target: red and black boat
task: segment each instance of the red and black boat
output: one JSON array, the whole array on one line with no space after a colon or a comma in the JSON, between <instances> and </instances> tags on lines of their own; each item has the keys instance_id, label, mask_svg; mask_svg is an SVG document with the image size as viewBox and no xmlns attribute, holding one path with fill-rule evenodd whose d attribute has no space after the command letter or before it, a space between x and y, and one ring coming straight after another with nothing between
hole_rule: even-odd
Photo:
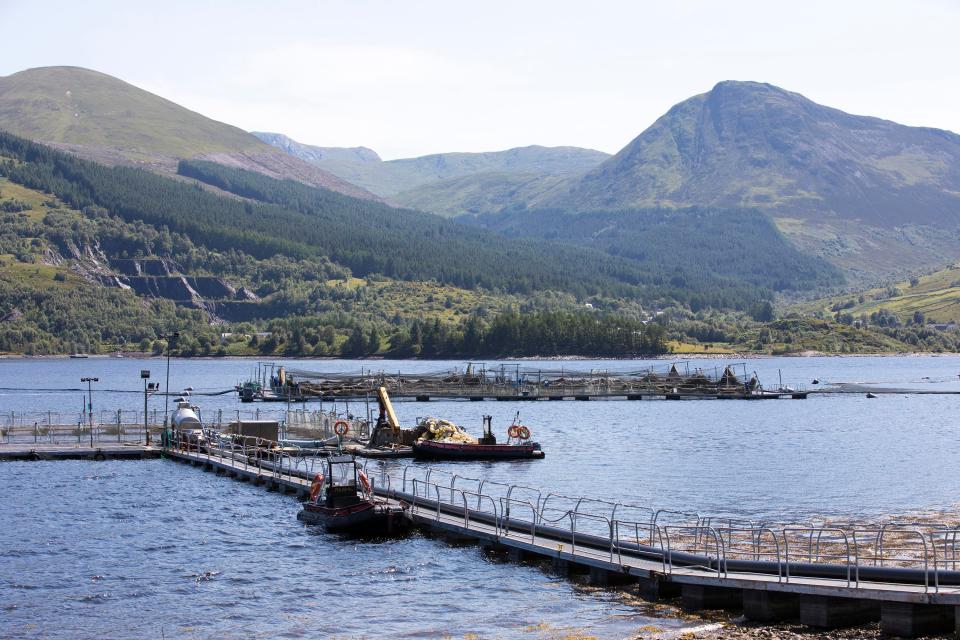
<instances>
[{"instance_id":1,"label":"red and black boat","mask_svg":"<svg viewBox=\"0 0 960 640\"><path fill-rule=\"evenodd\" d=\"M484 436L474 442L464 442L460 440L428 439L420 439L412 445L415 457L422 459L447 460L476 460L541 459L545 456L539 443L530 441L530 429L516 421L509 427L507 443L498 444L491 428L491 416L484 416Z\"/></svg>"},{"instance_id":2,"label":"red and black boat","mask_svg":"<svg viewBox=\"0 0 960 640\"><path fill-rule=\"evenodd\" d=\"M374 496L370 482L352 456L332 456L326 460L326 474L317 474L312 484L310 500L306 502L297 517L304 523L322 525L329 532L335 532L366 536L394 535L405 531L409 525L404 506L392 504Z\"/></svg>"}]
</instances>

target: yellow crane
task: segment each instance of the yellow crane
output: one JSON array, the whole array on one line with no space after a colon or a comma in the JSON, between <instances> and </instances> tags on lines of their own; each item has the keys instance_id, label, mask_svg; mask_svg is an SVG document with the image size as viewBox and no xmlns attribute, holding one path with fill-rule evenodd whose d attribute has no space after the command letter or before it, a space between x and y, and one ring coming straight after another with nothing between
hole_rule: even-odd
<instances>
[{"instance_id":1,"label":"yellow crane","mask_svg":"<svg viewBox=\"0 0 960 640\"><path fill-rule=\"evenodd\" d=\"M401 429L390 400L386 387L380 386L377 392L378 402L380 409L380 420L377 422L385 421L390 427L394 434L399 434Z\"/></svg>"}]
</instances>

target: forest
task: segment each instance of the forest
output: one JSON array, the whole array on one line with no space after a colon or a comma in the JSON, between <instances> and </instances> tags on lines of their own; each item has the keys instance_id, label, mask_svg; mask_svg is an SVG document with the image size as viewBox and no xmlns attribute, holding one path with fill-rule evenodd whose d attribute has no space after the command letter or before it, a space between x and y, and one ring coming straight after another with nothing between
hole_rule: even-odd
<instances>
[{"instance_id":1,"label":"forest","mask_svg":"<svg viewBox=\"0 0 960 640\"><path fill-rule=\"evenodd\" d=\"M806 255L790 244L765 214L751 209L684 208L574 212L551 209L523 209L479 216L473 223L509 236L535 238L594 248L614 256L630 259L646 265L657 265L669 278L669 282L678 292L675 297L686 302L693 311L709 307L747 309L759 299L770 300L774 292L826 289L844 283L840 271L821 258Z\"/></svg>"}]
</instances>

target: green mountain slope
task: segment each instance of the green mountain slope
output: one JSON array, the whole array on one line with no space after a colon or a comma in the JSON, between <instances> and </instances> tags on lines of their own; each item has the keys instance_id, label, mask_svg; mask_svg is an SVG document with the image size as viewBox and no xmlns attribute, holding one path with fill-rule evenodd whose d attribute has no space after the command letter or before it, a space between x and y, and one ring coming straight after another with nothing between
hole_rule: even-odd
<instances>
[{"instance_id":1,"label":"green mountain slope","mask_svg":"<svg viewBox=\"0 0 960 640\"><path fill-rule=\"evenodd\" d=\"M690 208L605 211L595 211L575 214L558 210L531 210L509 211L477 217L473 223L495 230L507 237L530 237L594 248L612 255L659 266L676 288L689 288L689 283L716 281L736 282L768 291L809 291L836 286L843 281L838 269L821 259L806 255L790 244L766 216L753 209L727 209ZM721 308L735 306L723 301L722 287L713 296L702 293L691 299L695 308L710 306Z\"/></svg>"},{"instance_id":2,"label":"green mountain slope","mask_svg":"<svg viewBox=\"0 0 960 640\"><path fill-rule=\"evenodd\" d=\"M531 146L495 152L434 154L415 158L381 161L374 151L361 147L345 149L306 145L292 140L282 134L254 132L260 139L314 164L350 182L364 187L381 196L388 197L424 185L477 174L498 173L513 175L577 175L592 169L609 157L607 153L574 147L553 147Z\"/></svg>"},{"instance_id":3,"label":"green mountain slope","mask_svg":"<svg viewBox=\"0 0 960 640\"><path fill-rule=\"evenodd\" d=\"M45 67L25 70L0 79L0 128L19 136L53 145L86 158L111 164L134 164L161 171L175 171L177 159L201 157L283 178L290 178L360 197L373 197L369 193L312 165L282 153L241 129L211 119L106 74L77 67Z\"/></svg>"},{"instance_id":4,"label":"green mountain slope","mask_svg":"<svg viewBox=\"0 0 960 640\"><path fill-rule=\"evenodd\" d=\"M923 321L943 324L960 323L960 264L953 264L942 269L883 287L875 288L856 293L835 296L807 302L796 306L797 310L804 313L836 314L849 320L859 320L866 323L879 321L878 316L883 316L886 325L895 317L894 323L912 322L916 318Z\"/></svg>"}]
</instances>

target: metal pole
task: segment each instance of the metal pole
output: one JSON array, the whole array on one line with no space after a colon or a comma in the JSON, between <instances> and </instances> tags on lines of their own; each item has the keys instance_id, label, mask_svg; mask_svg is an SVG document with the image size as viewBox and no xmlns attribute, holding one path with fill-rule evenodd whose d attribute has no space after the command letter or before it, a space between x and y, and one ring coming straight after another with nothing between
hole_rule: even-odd
<instances>
[{"instance_id":1,"label":"metal pole","mask_svg":"<svg viewBox=\"0 0 960 640\"><path fill-rule=\"evenodd\" d=\"M92 399L92 382L97 382L100 380L95 377L82 377L80 382L86 382L88 385L87 404L88 420L88 424L90 431L90 446L93 447L94 436L93 435L93 422Z\"/></svg>"},{"instance_id":2,"label":"metal pole","mask_svg":"<svg viewBox=\"0 0 960 640\"><path fill-rule=\"evenodd\" d=\"M179 332L174 332L164 337L167 339L167 351L166 374L165 403L165 411L163 424L166 429L169 413L169 385L170 363L170 350L172 341L178 339L180 335Z\"/></svg>"},{"instance_id":3,"label":"metal pole","mask_svg":"<svg viewBox=\"0 0 960 640\"><path fill-rule=\"evenodd\" d=\"M148 447L150 444L150 439L148 425L148 398L147 379L145 378L143 379L144 387L144 421L145 443Z\"/></svg>"},{"instance_id":4,"label":"metal pole","mask_svg":"<svg viewBox=\"0 0 960 640\"><path fill-rule=\"evenodd\" d=\"M165 408L163 425L166 429L169 412L169 384L170 362L170 345L168 340L167 347L166 372L165 393Z\"/></svg>"}]
</instances>

